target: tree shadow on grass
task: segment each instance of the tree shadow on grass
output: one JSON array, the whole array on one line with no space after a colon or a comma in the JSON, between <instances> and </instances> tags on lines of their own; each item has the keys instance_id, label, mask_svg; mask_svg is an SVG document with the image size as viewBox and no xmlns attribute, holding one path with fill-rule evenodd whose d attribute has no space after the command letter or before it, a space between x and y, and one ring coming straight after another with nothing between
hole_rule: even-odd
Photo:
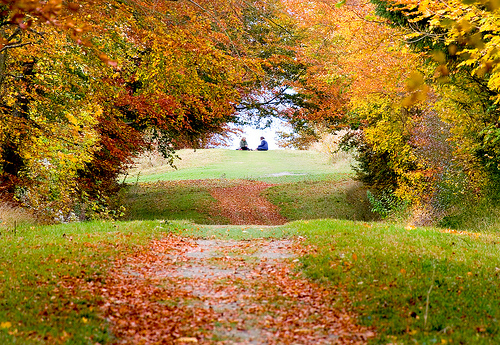
<instances>
[{"instance_id":1,"label":"tree shadow on grass","mask_svg":"<svg viewBox=\"0 0 500 345\"><path fill-rule=\"evenodd\" d=\"M122 191L122 203L126 209L124 220L154 220L158 219L173 220L187 220L199 224L229 224L229 220L222 216L218 216L214 209L216 206L216 201L210 194L210 186L198 181L166 181L162 182L144 184L129 186Z\"/></svg>"}]
</instances>

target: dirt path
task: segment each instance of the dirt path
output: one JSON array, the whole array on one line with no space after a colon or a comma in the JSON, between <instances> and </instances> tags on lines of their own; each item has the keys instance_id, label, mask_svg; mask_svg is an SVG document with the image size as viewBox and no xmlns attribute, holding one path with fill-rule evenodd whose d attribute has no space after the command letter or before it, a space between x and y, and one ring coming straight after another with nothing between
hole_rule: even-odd
<instances>
[{"instance_id":1,"label":"dirt path","mask_svg":"<svg viewBox=\"0 0 500 345\"><path fill-rule=\"evenodd\" d=\"M217 187L212 189L211 194L219 203L222 215L229 219L232 225L244 225L248 224L255 225L280 225L285 224L287 220L279 214L276 206L272 204L264 198L260 196L261 192L273 185L258 181L243 181L242 183L232 187Z\"/></svg>"},{"instance_id":2,"label":"dirt path","mask_svg":"<svg viewBox=\"0 0 500 345\"><path fill-rule=\"evenodd\" d=\"M248 241L197 240L170 236L160 241L152 241L151 247L130 257L118 261L101 292L106 302L102 306L102 311L111 324L113 333L117 336L116 344L341 344L361 344L374 335L371 331L356 325L354 316L345 311L336 309L332 306L335 296L328 291L309 282L292 270L297 261L294 257L301 247L299 243L288 240L266 240L260 239Z\"/></svg>"}]
</instances>

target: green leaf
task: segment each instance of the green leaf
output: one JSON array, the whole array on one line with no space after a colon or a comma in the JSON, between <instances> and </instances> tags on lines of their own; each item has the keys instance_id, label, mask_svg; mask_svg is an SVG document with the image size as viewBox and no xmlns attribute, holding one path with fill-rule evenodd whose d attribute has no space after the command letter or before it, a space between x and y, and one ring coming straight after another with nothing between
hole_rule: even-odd
<instances>
[{"instance_id":1,"label":"green leaf","mask_svg":"<svg viewBox=\"0 0 500 345\"><path fill-rule=\"evenodd\" d=\"M335 4L336 9L337 8L340 8L342 6L346 3L346 0L341 0L341 1Z\"/></svg>"}]
</instances>

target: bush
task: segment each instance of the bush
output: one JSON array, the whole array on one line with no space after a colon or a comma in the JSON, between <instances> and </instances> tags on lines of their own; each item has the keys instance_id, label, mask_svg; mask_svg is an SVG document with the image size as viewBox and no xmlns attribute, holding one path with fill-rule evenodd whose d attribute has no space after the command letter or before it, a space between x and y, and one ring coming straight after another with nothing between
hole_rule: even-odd
<instances>
[{"instance_id":1,"label":"bush","mask_svg":"<svg viewBox=\"0 0 500 345\"><path fill-rule=\"evenodd\" d=\"M408 201L402 199L398 197L391 191L383 191L375 195L368 190L367 193L367 197L372 207L371 211L375 213L379 214L382 219L385 219L389 217L394 218L399 218L407 209L409 205Z\"/></svg>"}]
</instances>

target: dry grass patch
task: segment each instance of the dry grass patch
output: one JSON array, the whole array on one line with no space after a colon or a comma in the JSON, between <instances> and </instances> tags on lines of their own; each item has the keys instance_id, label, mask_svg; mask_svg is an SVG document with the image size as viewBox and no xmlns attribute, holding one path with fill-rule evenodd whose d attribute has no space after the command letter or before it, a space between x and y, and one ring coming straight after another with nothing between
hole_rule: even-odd
<instances>
[{"instance_id":1,"label":"dry grass patch","mask_svg":"<svg viewBox=\"0 0 500 345\"><path fill-rule=\"evenodd\" d=\"M36 223L36 217L27 210L17 206L10 202L2 201L0 203L0 229L8 230L15 229L18 225L23 224L32 223Z\"/></svg>"}]
</instances>

